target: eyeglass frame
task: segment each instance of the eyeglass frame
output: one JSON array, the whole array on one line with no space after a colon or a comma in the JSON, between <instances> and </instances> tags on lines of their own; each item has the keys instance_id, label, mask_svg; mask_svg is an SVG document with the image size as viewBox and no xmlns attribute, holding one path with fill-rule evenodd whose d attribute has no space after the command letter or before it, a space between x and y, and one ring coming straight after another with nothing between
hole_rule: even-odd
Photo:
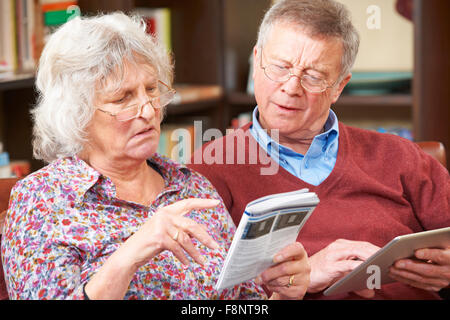
<instances>
[{"instance_id":1,"label":"eyeglass frame","mask_svg":"<svg viewBox=\"0 0 450 320\"><path fill-rule=\"evenodd\" d=\"M324 87L321 91L312 91L309 89L305 88L304 84L303 83L303 76L305 75L302 69L302 75L298 76L291 71L292 68L280 67L270 63L263 67L262 63L263 53L263 48L261 48L260 53L260 68L264 71L264 75L270 80L275 82L282 83L286 82L292 78L292 76L294 76L299 77L302 88L311 93L322 93L328 89L334 87L338 82L339 78L331 85L329 85L327 81L324 78L320 80L328 86ZM289 76L286 80L278 81L280 80L275 80L271 78L267 75L266 68L270 66L273 66L287 70L289 72Z\"/></svg>"},{"instance_id":2,"label":"eyeglass frame","mask_svg":"<svg viewBox=\"0 0 450 320\"><path fill-rule=\"evenodd\" d=\"M143 107L149 103L151 103L150 104L154 110L159 110L163 108L167 105L160 107L155 107L152 102L153 101L159 98L163 94L171 93L175 96L176 90L168 86L167 84L160 80L158 80L158 83L160 83L164 85L164 86L169 90L155 97L153 97L146 101L144 104L140 105L137 103L133 104L115 112L104 110L98 107L94 107L98 110L116 118L117 121L125 122L136 118L140 116L142 112ZM116 116L121 112L130 108L134 107L138 105L138 111L134 117L124 120L118 120Z\"/></svg>"}]
</instances>

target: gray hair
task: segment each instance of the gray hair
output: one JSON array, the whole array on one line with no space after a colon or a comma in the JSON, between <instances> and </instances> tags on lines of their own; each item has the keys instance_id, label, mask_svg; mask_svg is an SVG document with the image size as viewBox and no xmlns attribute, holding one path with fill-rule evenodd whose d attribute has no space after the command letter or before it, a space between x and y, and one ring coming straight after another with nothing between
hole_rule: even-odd
<instances>
[{"instance_id":1,"label":"gray hair","mask_svg":"<svg viewBox=\"0 0 450 320\"><path fill-rule=\"evenodd\" d=\"M156 41L152 36L146 33L146 26L144 21L138 17L129 17L121 12L91 17L75 18L66 23L50 36L41 55L37 74L36 85L39 95L36 105L31 112L34 121L33 134L33 150L35 158L50 162L56 159L75 155L80 152L87 140L85 130L92 118L95 110L93 103L97 91L107 78L113 76L119 88L124 74L123 59L133 63L147 63L154 68L160 80L171 86L173 79L173 67L171 58L163 46Z\"/></svg>"},{"instance_id":2,"label":"gray hair","mask_svg":"<svg viewBox=\"0 0 450 320\"><path fill-rule=\"evenodd\" d=\"M359 35L356 29L351 22L351 15L347 8L342 4L332 0L282 0L273 5L266 13L260 26L257 43L257 47L262 49L273 26L278 23L291 23L305 28L305 32L312 38L319 37L332 37L340 39L343 45L343 53L339 82L349 73L355 61L359 46Z\"/></svg>"}]
</instances>

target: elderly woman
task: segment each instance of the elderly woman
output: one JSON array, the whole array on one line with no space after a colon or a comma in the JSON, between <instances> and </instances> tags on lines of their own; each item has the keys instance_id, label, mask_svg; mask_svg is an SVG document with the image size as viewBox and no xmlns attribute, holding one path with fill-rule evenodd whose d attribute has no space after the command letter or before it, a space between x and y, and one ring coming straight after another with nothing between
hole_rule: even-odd
<instances>
[{"instance_id":1,"label":"elderly woman","mask_svg":"<svg viewBox=\"0 0 450 320\"><path fill-rule=\"evenodd\" d=\"M92 18L77 18L67 23L51 36L42 54L37 77L37 87L40 94L38 103L32 113L34 118L34 152L36 157L45 160L49 165L23 179L13 189L5 226L2 253L9 296L14 299L219 299L266 298L262 284L273 292L272 298L302 298L309 280L309 267L305 251L298 242L282 249L274 259L277 264L263 272L258 279L218 292L213 289L231 241L235 228L218 194L205 178L185 167L156 154L164 108L173 98L171 61L165 51L146 32L142 22L119 13Z\"/></svg>"}]
</instances>

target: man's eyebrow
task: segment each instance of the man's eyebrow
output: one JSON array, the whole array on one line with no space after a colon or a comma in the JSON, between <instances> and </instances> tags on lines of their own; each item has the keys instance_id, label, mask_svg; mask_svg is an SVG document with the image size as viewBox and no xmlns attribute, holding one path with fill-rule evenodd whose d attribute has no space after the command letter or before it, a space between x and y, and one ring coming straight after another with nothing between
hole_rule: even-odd
<instances>
[{"instance_id":1,"label":"man's eyebrow","mask_svg":"<svg viewBox=\"0 0 450 320\"><path fill-rule=\"evenodd\" d=\"M329 73L326 68L323 67L315 64L309 64L304 66L304 70L310 70L318 72L324 75L324 76L328 76L330 74ZM291 62L287 59L280 56L275 55L271 55L273 56L267 57L271 60L275 60L284 63L288 65L292 65L292 62Z\"/></svg>"},{"instance_id":2,"label":"man's eyebrow","mask_svg":"<svg viewBox=\"0 0 450 320\"><path fill-rule=\"evenodd\" d=\"M275 55L263 55L266 57L270 59L270 60L274 60L284 63L289 64L291 65L292 63L288 60L282 57Z\"/></svg>"},{"instance_id":3,"label":"man's eyebrow","mask_svg":"<svg viewBox=\"0 0 450 320\"><path fill-rule=\"evenodd\" d=\"M304 70L310 70L315 71L325 76L328 76L329 74L329 72L324 68L323 67L312 64L310 65L306 65L304 68Z\"/></svg>"}]
</instances>

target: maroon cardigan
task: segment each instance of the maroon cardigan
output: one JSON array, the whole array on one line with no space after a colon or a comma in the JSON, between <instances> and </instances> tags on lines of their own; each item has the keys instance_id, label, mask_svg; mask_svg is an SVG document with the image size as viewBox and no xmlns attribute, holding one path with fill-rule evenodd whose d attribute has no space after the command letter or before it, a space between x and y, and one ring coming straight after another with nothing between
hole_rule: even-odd
<instances>
[{"instance_id":1,"label":"maroon cardigan","mask_svg":"<svg viewBox=\"0 0 450 320\"><path fill-rule=\"evenodd\" d=\"M227 164L225 154L222 159L224 164L191 164L190 167L207 177L217 189L224 202L237 226L247 203L255 199L269 194L292 191L306 187L318 194L320 203L301 231L298 238L310 256L339 238L369 242L381 247L399 235L450 226L450 181L448 171L437 161L423 152L416 144L393 135L369 131L351 127L339 123L339 146L336 164L330 176L318 186L311 185L292 175L280 166L276 175L260 175L261 169L270 165L250 164L248 157L245 164ZM249 124L232 134L234 139L219 139L204 145L201 150L197 150L192 159L199 159L199 153L210 154L216 157L222 148L225 152L227 141L234 141L234 163L237 163L238 148L245 146L246 153L255 141L248 132ZM392 283L377 291L376 299L431 299L438 298L437 294L417 289L398 283ZM353 299L357 298L353 293L330 297L334 299ZM304 298L325 299L322 294L308 295Z\"/></svg>"}]
</instances>

